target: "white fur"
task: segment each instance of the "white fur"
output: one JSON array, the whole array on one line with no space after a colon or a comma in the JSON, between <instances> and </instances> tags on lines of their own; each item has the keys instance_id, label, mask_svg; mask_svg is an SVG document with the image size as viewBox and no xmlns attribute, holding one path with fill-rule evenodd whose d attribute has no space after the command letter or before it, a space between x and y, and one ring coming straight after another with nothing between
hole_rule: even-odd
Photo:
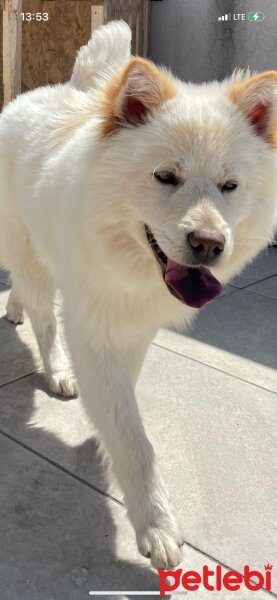
<instances>
[{"instance_id":1,"label":"white fur","mask_svg":"<svg viewBox=\"0 0 277 600\"><path fill-rule=\"evenodd\" d=\"M22 319L22 305L29 315L42 353L47 378L52 390L68 395L74 393L74 384L66 357L58 337L53 309L53 297L56 286L60 287L64 295L66 332L83 403L96 426L112 459L115 473L124 493L129 516L136 532L138 547L143 554L150 554L153 566L168 568L177 564L181 557L182 535L154 456L153 449L145 434L135 399L134 388L149 343L160 326L189 323L198 311L183 305L169 293L145 236L144 223L149 225L163 251L177 261L186 261L186 234L198 227L212 227L224 232L227 245L218 264L210 270L225 283L262 249L273 233L276 216L276 154L261 137L256 136L240 111L226 95L234 80L198 86L183 84L168 74L177 89L177 95L151 114L147 123L139 127L125 126L117 134L99 140L99 128L105 118L98 110L102 89L114 69L121 68L129 58L130 32L124 24L113 24L99 30L86 49L81 49L70 84L41 88L20 96L3 110L0 121L0 263L11 271L14 289L8 308L8 314L16 323ZM158 183L152 174L160 168L174 168L184 183L176 190ZM217 186L227 178L239 181L238 190L224 197ZM237 82L244 74L236 74Z\"/></svg>"},{"instance_id":2,"label":"white fur","mask_svg":"<svg viewBox=\"0 0 277 600\"><path fill-rule=\"evenodd\" d=\"M128 25L123 21L113 21L103 26L94 31L88 44L80 48L76 58L70 83L77 89L85 91L89 89L94 91L100 83L118 69L128 62L131 56L131 31Z\"/></svg>"}]
</instances>

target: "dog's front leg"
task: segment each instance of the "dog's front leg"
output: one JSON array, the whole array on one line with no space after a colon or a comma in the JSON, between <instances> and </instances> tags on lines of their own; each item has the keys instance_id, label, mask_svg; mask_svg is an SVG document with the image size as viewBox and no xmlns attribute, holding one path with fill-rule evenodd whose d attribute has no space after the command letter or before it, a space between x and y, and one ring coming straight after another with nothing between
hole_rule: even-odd
<instances>
[{"instance_id":1,"label":"dog's front leg","mask_svg":"<svg viewBox=\"0 0 277 600\"><path fill-rule=\"evenodd\" d=\"M113 461L114 472L123 491L129 517L134 527L140 552L146 556L151 556L152 565L157 568L172 568L180 562L182 556L180 548L183 542L176 517L172 508L156 462L154 451L145 433L132 386L129 367L116 351L93 349L92 345L82 343L76 337L75 331L72 352L82 399L89 415L95 424Z\"/></svg>"}]
</instances>

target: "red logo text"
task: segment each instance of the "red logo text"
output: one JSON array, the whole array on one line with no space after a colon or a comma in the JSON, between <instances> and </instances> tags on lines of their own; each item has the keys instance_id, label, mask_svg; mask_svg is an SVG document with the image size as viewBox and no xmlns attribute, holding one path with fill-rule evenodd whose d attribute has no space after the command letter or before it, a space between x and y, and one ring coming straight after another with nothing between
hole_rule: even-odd
<instances>
[{"instance_id":1,"label":"red logo text","mask_svg":"<svg viewBox=\"0 0 277 600\"><path fill-rule=\"evenodd\" d=\"M240 590L242 586L254 592L263 589L271 592L271 585L272 565L266 564L263 572L251 568L247 565L244 565L243 574L233 570L225 572L220 565L216 566L215 570L210 569L207 565L204 565L201 572L190 570L184 572L181 568L174 571L165 571L161 569L158 570L160 581L160 595L164 596L166 592L172 592L181 586L185 591L197 591L202 587L209 591L219 591L223 589L230 591L236 591ZM174 580L169 582L166 578L170 578Z\"/></svg>"}]
</instances>

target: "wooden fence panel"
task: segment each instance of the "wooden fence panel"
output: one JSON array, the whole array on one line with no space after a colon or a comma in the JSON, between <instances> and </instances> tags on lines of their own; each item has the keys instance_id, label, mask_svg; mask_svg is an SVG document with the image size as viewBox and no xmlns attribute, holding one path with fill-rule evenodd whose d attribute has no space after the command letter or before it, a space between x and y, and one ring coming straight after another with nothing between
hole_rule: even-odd
<instances>
[{"instance_id":1,"label":"wooden fence panel","mask_svg":"<svg viewBox=\"0 0 277 600\"><path fill-rule=\"evenodd\" d=\"M132 44L132 54L139 54L142 56L147 56L149 45L149 30L150 8L150 0L104 0L104 22L110 21L110 20L123 18L128 23L131 28L133 33Z\"/></svg>"},{"instance_id":2,"label":"wooden fence panel","mask_svg":"<svg viewBox=\"0 0 277 600\"><path fill-rule=\"evenodd\" d=\"M21 0L5 0L4 4L3 21L3 74L4 96L4 104L6 104L21 91L21 56L22 34L22 27L20 14L22 9L22 5Z\"/></svg>"}]
</instances>

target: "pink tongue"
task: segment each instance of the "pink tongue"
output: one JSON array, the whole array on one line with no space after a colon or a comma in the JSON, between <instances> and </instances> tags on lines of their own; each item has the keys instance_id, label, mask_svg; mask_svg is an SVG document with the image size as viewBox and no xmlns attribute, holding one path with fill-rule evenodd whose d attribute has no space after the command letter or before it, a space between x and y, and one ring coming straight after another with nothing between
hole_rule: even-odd
<instances>
[{"instance_id":1,"label":"pink tongue","mask_svg":"<svg viewBox=\"0 0 277 600\"><path fill-rule=\"evenodd\" d=\"M165 281L170 292L183 303L191 307L200 308L221 294L221 284L211 273L208 268L204 267L195 268L182 266L168 258L166 269L164 276Z\"/></svg>"}]
</instances>

